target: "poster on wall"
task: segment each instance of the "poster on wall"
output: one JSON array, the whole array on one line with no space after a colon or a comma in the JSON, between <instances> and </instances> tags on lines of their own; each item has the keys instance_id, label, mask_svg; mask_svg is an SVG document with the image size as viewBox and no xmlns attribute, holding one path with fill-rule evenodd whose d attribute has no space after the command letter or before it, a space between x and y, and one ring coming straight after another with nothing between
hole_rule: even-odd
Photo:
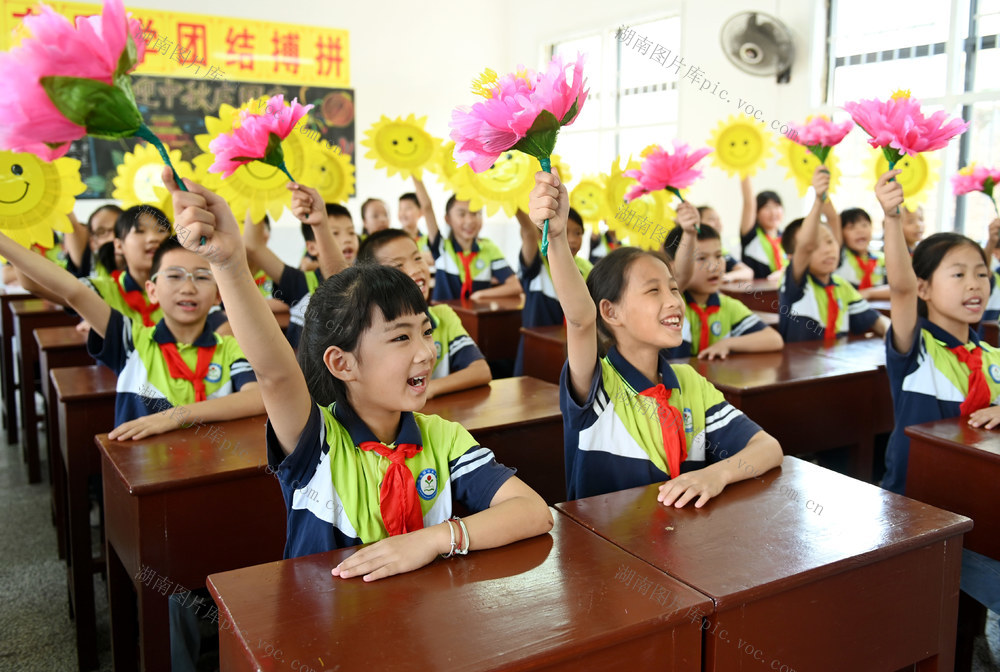
<instances>
[{"instance_id":1,"label":"poster on wall","mask_svg":"<svg viewBox=\"0 0 1000 672\"><path fill-rule=\"evenodd\" d=\"M193 137L205 133L205 116L216 116L221 104L238 107L254 97L284 94L286 101L296 97L302 104L314 104L307 121L310 137L337 148L354 162L354 91L349 88L349 34L347 30L137 8L126 3L126 9L140 22L147 49L144 61L133 74L133 87L139 109L150 128L173 149L180 150L183 158L188 161L201 152ZM115 141L86 138L73 143L68 155L81 161L81 176L88 189L79 198L111 198L116 167L137 142L132 139ZM36 2L4 0L0 24L0 48L7 49L18 41L23 17L38 12ZM70 19L101 13L102 5L93 3L47 2L51 8Z\"/></svg>"}]
</instances>

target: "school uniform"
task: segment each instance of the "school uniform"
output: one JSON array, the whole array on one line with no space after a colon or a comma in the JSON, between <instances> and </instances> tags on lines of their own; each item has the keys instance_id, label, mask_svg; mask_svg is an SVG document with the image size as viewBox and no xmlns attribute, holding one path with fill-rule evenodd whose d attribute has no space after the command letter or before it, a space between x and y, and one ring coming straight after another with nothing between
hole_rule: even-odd
<instances>
[{"instance_id":1,"label":"school uniform","mask_svg":"<svg viewBox=\"0 0 1000 672\"><path fill-rule=\"evenodd\" d=\"M272 286L272 296L290 306L289 324L285 331L286 338L293 348L297 348L304 325L304 318L311 296L324 279L322 272L318 269L311 271L303 271L285 264L279 281Z\"/></svg>"},{"instance_id":2,"label":"school uniform","mask_svg":"<svg viewBox=\"0 0 1000 672\"><path fill-rule=\"evenodd\" d=\"M725 273L729 273L741 262L724 250L723 251L724 258L725 264Z\"/></svg>"},{"instance_id":3,"label":"school uniform","mask_svg":"<svg viewBox=\"0 0 1000 672\"><path fill-rule=\"evenodd\" d=\"M883 488L904 495L910 441L903 431L908 426L962 415L962 405L969 395L970 366L961 362L952 349L959 347L980 354L982 364L975 369L981 371L987 388L983 398L989 401L982 406L997 404L1000 399L1000 350L982 342L970 327L969 334L969 345L963 346L950 334L925 318L920 318L913 344L909 352L899 353L893 345L891 327L886 339L886 367L892 392L896 427L889 440L886 455L886 470L882 483Z\"/></svg>"},{"instance_id":4,"label":"school uniform","mask_svg":"<svg viewBox=\"0 0 1000 672\"><path fill-rule=\"evenodd\" d=\"M269 299L273 298L274 282L263 270L259 270L254 276L254 282L265 299Z\"/></svg>"},{"instance_id":5,"label":"school uniform","mask_svg":"<svg viewBox=\"0 0 1000 672\"><path fill-rule=\"evenodd\" d=\"M856 288L861 290L886 284L885 262L883 253L868 251L863 257L845 246L841 249L841 266L834 272L839 276L849 282Z\"/></svg>"},{"instance_id":6,"label":"school uniform","mask_svg":"<svg viewBox=\"0 0 1000 672\"><path fill-rule=\"evenodd\" d=\"M986 322L994 322L1000 320L1000 274L996 271L991 271L991 291L980 324L979 336L982 337L982 324Z\"/></svg>"},{"instance_id":7,"label":"school uniform","mask_svg":"<svg viewBox=\"0 0 1000 672\"><path fill-rule=\"evenodd\" d=\"M793 267L788 265L779 293L779 332L786 342L814 340L843 336L849 333L862 334L870 330L880 316L851 284L836 274L831 274L830 281L825 285L807 270L800 281L796 282L793 273Z\"/></svg>"},{"instance_id":8,"label":"school uniform","mask_svg":"<svg viewBox=\"0 0 1000 672\"><path fill-rule=\"evenodd\" d=\"M548 262L539 252L530 264L526 264L523 255L519 253L520 274L519 279L525 295L524 306L522 310L522 327L532 327L560 325L564 323L564 314L555 291ZM524 338L523 333L520 337L514 368L514 376L523 375L524 357ZM586 282L593 267L589 260L574 255L574 262Z\"/></svg>"},{"instance_id":9,"label":"school uniform","mask_svg":"<svg viewBox=\"0 0 1000 672\"><path fill-rule=\"evenodd\" d=\"M434 301L442 301L454 299L467 298L471 293L504 283L513 273L498 246L486 238L477 238L472 243L470 251L465 252L451 234L446 240L440 234L430 241L429 248L435 260L435 284L432 297Z\"/></svg>"},{"instance_id":10,"label":"school uniform","mask_svg":"<svg viewBox=\"0 0 1000 672\"><path fill-rule=\"evenodd\" d=\"M491 450L478 445L475 439L460 425L429 414L403 412L394 452L379 442L372 432L348 405L335 403L326 408L314 403L306 425L292 454L284 455L269 419L266 428L267 462L278 478L288 511L285 559L377 541L396 533L432 526L453 517L453 502L460 502L472 513L487 509L497 491L515 471L497 463ZM385 478L393 458L380 456L379 451L387 455L411 454L402 464L405 469L401 493L406 499L396 511L409 513L392 516L392 509L383 514L380 507L381 489L394 480Z\"/></svg>"},{"instance_id":11,"label":"school uniform","mask_svg":"<svg viewBox=\"0 0 1000 672\"><path fill-rule=\"evenodd\" d=\"M144 287L139 285L126 270L116 270L105 276L79 278L86 285L98 293L102 298L112 309L125 315L132 320L138 320L145 326L154 326L162 317L162 312L158 303L150 302L146 294Z\"/></svg>"},{"instance_id":12,"label":"school uniform","mask_svg":"<svg viewBox=\"0 0 1000 672\"><path fill-rule=\"evenodd\" d=\"M437 355L437 359L431 378L438 379L467 368L475 361L484 359L482 352L463 326L459 317L451 307L445 304L429 306L428 312L433 328L433 334Z\"/></svg>"},{"instance_id":13,"label":"school uniform","mask_svg":"<svg viewBox=\"0 0 1000 672\"><path fill-rule=\"evenodd\" d=\"M67 254L66 260L65 269L77 278L96 277L105 277L111 274L102 263L98 261L88 245L83 250L79 267L72 260Z\"/></svg>"},{"instance_id":14,"label":"school uniform","mask_svg":"<svg viewBox=\"0 0 1000 672\"><path fill-rule=\"evenodd\" d=\"M683 341L681 345L667 350L667 356L672 359L697 356L700 351L726 338L742 336L760 331L767 327L762 320L741 301L717 292L710 295L704 307L700 306L694 299L689 292L685 291L684 296L686 307L682 335Z\"/></svg>"},{"instance_id":15,"label":"school uniform","mask_svg":"<svg viewBox=\"0 0 1000 672\"><path fill-rule=\"evenodd\" d=\"M659 369L663 384L655 386L612 346L606 357L595 363L594 377L586 399L579 404L572 398L567 362L560 377L560 405L564 420L564 434L567 498L571 500L659 482L722 460L741 451L761 428L728 402L717 389L690 366L682 364L670 365L665 350L659 355ZM650 396L659 393L660 399Z\"/></svg>"},{"instance_id":16,"label":"school uniform","mask_svg":"<svg viewBox=\"0 0 1000 672\"><path fill-rule=\"evenodd\" d=\"M589 255L589 261L594 264L610 252L619 247L619 243L610 241L609 233L605 232L598 237L598 241L596 245L593 244L593 237L591 238L592 244Z\"/></svg>"},{"instance_id":17,"label":"school uniform","mask_svg":"<svg viewBox=\"0 0 1000 672\"><path fill-rule=\"evenodd\" d=\"M785 268L788 264L787 258L781 246L781 236L779 231L772 239L758 223L748 233L741 236L741 257L743 262L753 270L755 278L765 278L773 272Z\"/></svg>"}]
</instances>

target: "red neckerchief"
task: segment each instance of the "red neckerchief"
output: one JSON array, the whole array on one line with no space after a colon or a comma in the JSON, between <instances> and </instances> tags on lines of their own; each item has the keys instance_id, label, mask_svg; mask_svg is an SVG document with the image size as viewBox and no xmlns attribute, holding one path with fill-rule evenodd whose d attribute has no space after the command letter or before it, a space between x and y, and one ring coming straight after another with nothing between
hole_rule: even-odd
<instances>
[{"instance_id":1,"label":"red neckerchief","mask_svg":"<svg viewBox=\"0 0 1000 672\"><path fill-rule=\"evenodd\" d=\"M159 308L158 303L149 303L143 291L139 290L132 290L126 291L120 278L124 272L123 270L116 270L110 273L119 292L126 303L130 308L141 315L142 321L144 326L151 327L155 325L151 315Z\"/></svg>"},{"instance_id":2,"label":"red neckerchief","mask_svg":"<svg viewBox=\"0 0 1000 672\"><path fill-rule=\"evenodd\" d=\"M655 400L658 408L657 414L660 422L664 451L668 466L670 479L676 478L680 473L680 464L687 459L686 441L683 418L679 410L668 403L672 390L667 390L662 383L641 392L639 396L645 396Z\"/></svg>"},{"instance_id":3,"label":"red neckerchief","mask_svg":"<svg viewBox=\"0 0 1000 672\"><path fill-rule=\"evenodd\" d=\"M831 284L824 287L828 300L828 310L827 321L823 339L835 339L837 336L837 324L839 316L839 306L834 293L836 288L835 284Z\"/></svg>"},{"instance_id":4,"label":"red neckerchief","mask_svg":"<svg viewBox=\"0 0 1000 672\"><path fill-rule=\"evenodd\" d=\"M959 360L969 368L968 389L966 398L962 403L960 409L962 416L966 416L977 410L987 407L990 403L990 392L982 368L982 349L978 346L969 351L963 344L949 349Z\"/></svg>"},{"instance_id":5,"label":"red neckerchief","mask_svg":"<svg viewBox=\"0 0 1000 672\"><path fill-rule=\"evenodd\" d=\"M862 255L857 255L852 251L850 252L856 256L858 264L862 273L862 277L858 289L866 289L872 287L872 276L875 268L876 268L878 260L874 257L870 257L866 260L862 260Z\"/></svg>"},{"instance_id":6,"label":"red neckerchief","mask_svg":"<svg viewBox=\"0 0 1000 672\"><path fill-rule=\"evenodd\" d=\"M698 348L699 352L707 348L709 344L709 339L710 327L708 319L711 315L719 312L721 305L710 305L703 310L694 300L687 305L699 316L701 325L700 330L700 339Z\"/></svg>"},{"instance_id":7,"label":"red neckerchief","mask_svg":"<svg viewBox=\"0 0 1000 672\"><path fill-rule=\"evenodd\" d=\"M422 513L412 472L405 465L405 460L415 455L422 450L422 446L411 444L398 444L394 450L377 441L362 441L358 447L362 450L375 452L379 455L388 459L390 463L380 487L380 512L388 534L392 536L423 529Z\"/></svg>"},{"instance_id":8,"label":"red neckerchief","mask_svg":"<svg viewBox=\"0 0 1000 672\"><path fill-rule=\"evenodd\" d=\"M478 254L478 252L469 252L457 251L456 253L462 263L465 274L463 280L461 289L460 298L464 299L468 299L472 292L473 281L471 269L471 264Z\"/></svg>"},{"instance_id":9,"label":"red neckerchief","mask_svg":"<svg viewBox=\"0 0 1000 672\"><path fill-rule=\"evenodd\" d=\"M168 367L168 372L172 378L187 380L192 383L194 390L196 403L207 399L204 380L209 368L217 344L198 347L198 353L196 369L192 372L179 353L175 343L159 343L160 348Z\"/></svg>"},{"instance_id":10,"label":"red neckerchief","mask_svg":"<svg viewBox=\"0 0 1000 672\"><path fill-rule=\"evenodd\" d=\"M259 288L266 284L268 277L266 274L260 276L255 278L255 283Z\"/></svg>"},{"instance_id":11,"label":"red neckerchief","mask_svg":"<svg viewBox=\"0 0 1000 672\"><path fill-rule=\"evenodd\" d=\"M783 264L781 252L781 237L770 237L765 231L764 235L771 245L776 266L776 270L780 270L783 268Z\"/></svg>"}]
</instances>

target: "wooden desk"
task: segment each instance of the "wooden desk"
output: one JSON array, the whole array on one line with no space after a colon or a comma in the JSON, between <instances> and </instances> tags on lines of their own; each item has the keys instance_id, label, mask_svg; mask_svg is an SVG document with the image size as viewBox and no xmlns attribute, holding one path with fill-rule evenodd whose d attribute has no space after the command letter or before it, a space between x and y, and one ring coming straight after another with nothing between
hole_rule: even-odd
<instances>
[{"instance_id":1,"label":"wooden desk","mask_svg":"<svg viewBox=\"0 0 1000 672\"><path fill-rule=\"evenodd\" d=\"M435 414L463 425L480 444L493 450L498 461L517 470L517 475L551 504L566 499L562 414L559 407L558 386L530 377L517 377L491 381L490 385L445 395L428 401L421 413Z\"/></svg>"},{"instance_id":2,"label":"wooden desk","mask_svg":"<svg viewBox=\"0 0 1000 672\"><path fill-rule=\"evenodd\" d=\"M870 306L881 314L887 317L891 317L891 302L888 300L872 300L868 302Z\"/></svg>"},{"instance_id":3,"label":"wooden desk","mask_svg":"<svg viewBox=\"0 0 1000 672\"><path fill-rule=\"evenodd\" d=\"M282 558L286 532L286 511L279 484L266 468L264 415L252 418L190 427L143 440L126 442L110 441L105 433L95 438L101 452L105 510L107 568L114 663L116 671L135 669L140 656L143 670L170 670L168 599L171 594L202 587L210 574Z\"/></svg>"},{"instance_id":4,"label":"wooden desk","mask_svg":"<svg viewBox=\"0 0 1000 672\"><path fill-rule=\"evenodd\" d=\"M521 313L524 302L522 297L507 297L485 301L452 300L435 303L444 303L452 307L460 318L465 329L476 343L488 361L505 360L515 360L521 325Z\"/></svg>"},{"instance_id":5,"label":"wooden desk","mask_svg":"<svg viewBox=\"0 0 1000 672\"><path fill-rule=\"evenodd\" d=\"M100 474L99 455L93 443L93 436L114 427L114 406L117 377L111 370L102 366L92 365L84 367L57 368L50 372L60 433L58 451L53 452L57 505L65 515L62 545L66 551L69 598L76 631L78 664L80 671L96 668L98 664L96 641L96 618L93 587L93 574L103 568L103 558L93 559L91 542L89 483L91 477Z\"/></svg>"},{"instance_id":6,"label":"wooden desk","mask_svg":"<svg viewBox=\"0 0 1000 672\"><path fill-rule=\"evenodd\" d=\"M12 302L37 298L29 293L4 289L0 289L0 371L0 395L2 395L2 418L3 426L6 431L7 442L13 444L19 442L18 421L16 411L16 394L17 386L14 375L15 365L12 346L14 333L13 322L13 316L9 308Z\"/></svg>"},{"instance_id":7,"label":"wooden desk","mask_svg":"<svg viewBox=\"0 0 1000 672\"><path fill-rule=\"evenodd\" d=\"M907 427L904 433L911 438L907 475L906 493L908 497L973 518L975 526L966 536L965 547L1000 561L1000 518L995 505L997 487L1000 482L1000 432L969 427L966 419L953 418Z\"/></svg>"},{"instance_id":8,"label":"wooden desk","mask_svg":"<svg viewBox=\"0 0 1000 672\"><path fill-rule=\"evenodd\" d=\"M77 331L75 327L52 327L35 330L34 336L39 355L40 378L46 409L46 430L51 500L53 520L57 529L58 555L60 559L65 558L65 513L61 494L63 490L60 449L60 436L58 424L58 409L57 396L49 374L51 370L58 368L85 366L94 362L86 350L87 334Z\"/></svg>"},{"instance_id":9,"label":"wooden desk","mask_svg":"<svg viewBox=\"0 0 1000 672\"><path fill-rule=\"evenodd\" d=\"M752 310L774 313L779 312L779 282L765 279L754 279L756 280L722 284L720 288L721 292L744 303Z\"/></svg>"},{"instance_id":10,"label":"wooden desk","mask_svg":"<svg viewBox=\"0 0 1000 672\"><path fill-rule=\"evenodd\" d=\"M961 561L962 536L973 524L967 518L928 506L788 456L782 468L730 486L702 509L664 507L656 502L657 484L557 505L560 510L627 551L713 599L715 607L705 631L703 670L795 670L813 672L842 672L846 670L898 670L916 663L916 670L953 671Z\"/></svg>"},{"instance_id":11,"label":"wooden desk","mask_svg":"<svg viewBox=\"0 0 1000 672\"><path fill-rule=\"evenodd\" d=\"M35 329L47 327L74 325L79 322L79 317L66 313L63 307L45 300L35 299L11 303L10 307L13 317L14 334L20 349L20 355L17 362L20 379L20 410L23 432L21 439L22 452L28 465L28 483L35 483L41 480L40 462L38 440L38 417L36 411L34 393L40 382L36 375L39 354L33 334Z\"/></svg>"},{"instance_id":12,"label":"wooden desk","mask_svg":"<svg viewBox=\"0 0 1000 672\"><path fill-rule=\"evenodd\" d=\"M708 609L711 601L553 511L555 526L550 534L449 560L438 559L422 569L367 584L358 578L346 580L332 577L329 570L357 549L343 549L210 576L208 586L219 607L221 668L227 672L267 670L321 670L464 671L500 670L589 671L621 670L626 661L629 670L701 670L701 624L687 616L688 610ZM647 579L644 591L635 587L632 574ZM654 590L668 598L651 598Z\"/></svg>"},{"instance_id":13,"label":"wooden desk","mask_svg":"<svg viewBox=\"0 0 1000 672\"><path fill-rule=\"evenodd\" d=\"M852 476L870 481L873 466L875 411L874 398L879 371L868 363L843 360L786 347L783 351L768 353L745 353L722 360L700 360L693 358L687 361L719 389L730 403L740 409L780 442L785 451L815 452L845 446L851 446L850 467Z\"/></svg>"},{"instance_id":14,"label":"wooden desk","mask_svg":"<svg viewBox=\"0 0 1000 672\"><path fill-rule=\"evenodd\" d=\"M524 338L524 374L558 385L562 369L567 359L566 336L566 330L564 325L538 327L521 327L520 331Z\"/></svg>"}]
</instances>

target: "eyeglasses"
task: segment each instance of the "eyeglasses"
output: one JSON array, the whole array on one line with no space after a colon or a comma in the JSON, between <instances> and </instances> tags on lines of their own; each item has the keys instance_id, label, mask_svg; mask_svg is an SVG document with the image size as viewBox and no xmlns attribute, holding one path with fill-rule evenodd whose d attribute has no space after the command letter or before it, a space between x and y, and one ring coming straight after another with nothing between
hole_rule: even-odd
<instances>
[{"instance_id":1,"label":"eyeglasses","mask_svg":"<svg viewBox=\"0 0 1000 672\"><path fill-rule=\"evenodd\" d=\"M151 281L155 282L158 277L162 276L165 282L171 286L181 286L190 278L196 288L206 288L210 286L214 286L216 282L211 271L201 269L191 272L186 269L178 267L169 267L159 271L151 277Z\"/></svg>"}]
</instances>

